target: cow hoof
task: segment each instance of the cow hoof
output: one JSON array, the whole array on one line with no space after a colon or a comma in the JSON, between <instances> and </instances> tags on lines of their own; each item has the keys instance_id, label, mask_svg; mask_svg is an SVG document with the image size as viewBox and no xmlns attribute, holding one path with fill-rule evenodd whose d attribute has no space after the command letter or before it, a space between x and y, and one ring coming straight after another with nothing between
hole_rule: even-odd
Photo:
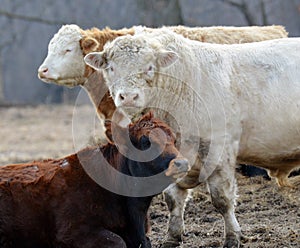
<instances>
[{"instance_id":1,"label":"cow hoof","mask_svg":"<svg viewBox=\"0 0 300 248\"><path fill-rule=\"evenodd\" d=\"M223 248L239 248L240 246L240 241L234 238L227 238L223 246Z\"/></svg>"}]
</instances>

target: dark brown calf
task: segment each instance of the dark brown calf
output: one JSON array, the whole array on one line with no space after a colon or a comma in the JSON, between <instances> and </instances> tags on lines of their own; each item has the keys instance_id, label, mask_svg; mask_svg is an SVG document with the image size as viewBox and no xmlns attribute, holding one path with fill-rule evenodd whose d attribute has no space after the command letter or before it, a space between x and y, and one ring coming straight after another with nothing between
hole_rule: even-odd
<instances>
[{"instance_id":1,"label":"dark brown calf","mask_svg":"<svg viewBox=\"0 0 300 248\"><path fill-rule=\"evenodd\" d=\"M151 161L140 162L129 159L120 153L114 144L108 144L104 146L84 149L77 153L58 160L51 159L23 164L16 164L0 167L0 248L8 248L34 248L57 248L64 247L89 248L100 247L121 248L126 247L130 248L151 247L150 242L145 233L145 222L148 209L153 196L133 197L124 196L113 193L99 185L88 176L85 169L91 167L113 185L122 185L118 177L107 172L104 168L105 160L116 170L130 176L150 176L166 170L163 174L167 185L173 181L164 174L177 175L188 170L187 160L183 159L174 145L174 138L169 128L160 120L153 118L152 114L148 114L129 127L129 136L135 147L144 151L151 146L163 148L162 153ZM114 132L123 146L127 145L124 138L124 129L116 128ZM163 140L158 129L162 130L165 135Z\"/></svg>"}]
</instances>

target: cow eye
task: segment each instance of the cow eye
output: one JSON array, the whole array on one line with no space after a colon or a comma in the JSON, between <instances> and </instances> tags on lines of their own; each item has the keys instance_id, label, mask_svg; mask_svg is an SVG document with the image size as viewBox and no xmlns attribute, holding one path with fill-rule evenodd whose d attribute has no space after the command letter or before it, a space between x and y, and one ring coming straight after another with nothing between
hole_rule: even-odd
<instances>
[{"instance_id":1,"label":"cow eye","mask_svg":"<svg viewBox=\"0 0 300 248\"><path fill-rule=\"evenodd\" d=\"M144 149L148 149L151 145L151 142L149 138L150 137L148 137L144 135L140 138L141 147Z\"/></svg>"},{"instance_id":2,"label":"cow eye","mask_svg":"<svg viewBox=\"0 0 300 248\"><path fill-rule=\"evenodd\" d=\"M153 65L149 65L145 71L143 72L145 73L147 77L152 78L154 75L154 69Z\"/></svg>"},{"instance_id":3,"label":"cow eye","mask_svg":"<svg viewBox=\"0 0 300 248\"><path fill-rule=\"evenodd\" d=\"M113 66L112 66L108 64L106 68L104 69L110 73L115 71L114 70Z\"/></svg>"},{"instance_id":4,"label":"cow eye","mask_svg":"<svg viewBox=\"0 0 300 248\"><path fill-rule=\"evenodd\" d=\"M65 52L68 53L72 51L71 49L66 49Z\"/></svg>"}]
</instances>

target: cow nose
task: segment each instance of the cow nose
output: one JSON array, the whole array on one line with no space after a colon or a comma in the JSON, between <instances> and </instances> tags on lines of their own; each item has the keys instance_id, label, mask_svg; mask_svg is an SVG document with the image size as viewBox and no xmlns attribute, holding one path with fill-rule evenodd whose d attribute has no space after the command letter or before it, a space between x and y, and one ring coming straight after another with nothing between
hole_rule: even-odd
<instances>
[{"instance_id":1,"label":"cow nose","mask_svg":"<svg viewBox=\"0 0 300 248\"><path fill-rule=\"evenodd\" d=\"M138 93L120 93L119 96L119 100L122 105L135 105L135 103L139 98L139 97Z\"/></svg>"},{"instance_id":2,"label":"cow nose","mask_svg":"<svg viewBox=\"0 0 300 248\"><path fill-rule=\"evenodd\" d=\"M47 76L49 69L46 67L41 67L43 68L39 68L38 73L38 75L42 78L48 77Z\"/></svg>"},{"instance_id":3,"label":"cow nose","mask_svg":"<svg viewBox=\"0 0 300 248\"><path fill-rule=\"evenodd\" d=\"M174 161L174 165L178 168L179 171L184 172L188 171L189 169L189 163L187 159L178 159Z\"/></svg>"},{"instance_id":4,"label":"cow nose","mask_svg":"<svg viewBox=\"0 0 300 248\"><path fill-rule=\"evenodd\" d=\"M167 170L166 171L165 175L168 176L173 176L174 178L178 178L184 176L190 169L189 163L187 159L183 158L176 158L171 161Z\"/></svg>"}]
</instances>

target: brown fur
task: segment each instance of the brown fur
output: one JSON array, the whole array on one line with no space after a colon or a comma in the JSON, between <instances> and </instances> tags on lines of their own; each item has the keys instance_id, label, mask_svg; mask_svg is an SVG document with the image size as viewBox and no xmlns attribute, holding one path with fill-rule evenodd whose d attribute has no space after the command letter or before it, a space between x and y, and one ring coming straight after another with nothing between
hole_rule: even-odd
<instances>
[{"instance_id":1,"label":"brown fur","mask_svg":"<svg viewBox=\"0 0 300 248\"><path fill-rule=\"evenodd\" d=\"M82 33L83 37L80 41L80 45L84 56L89 53L98 51L102 51L104 46L106 42L111 41L120 36L124 35L129 34L133 35L135 30L131 29L111 30L110 28L106 27L107 28L101 30L94 27L95 28L84 30L82 30ZM86 70L85 75L87 78L95 70L88 66L86 66Z\"/></svg>"},{"instance_id":2,"label":"brown fur","mask_svg":"<svg viewBox=\"0 0 300 248\"><path fill-rule=\"evenodd\" d=\"M129 175L134 176L135 165L139 167L139 173L143 169L148 176L152 174L153 169L165 170L158 161L171 165L171 159L177 158L178 153L174 144L174 138L169 127L159 120L148 114L137 122L129 126L129 134L131 138L136 140L143 135L149 137L150 132L155 128L161 128L169 138L170 147L166 147L159 157L161 160L153 161L143 164L137 163L133 164L124 157L112 143L104 146L84 149L76 153L61 159L51 159L21 164L14 164L0 167L0 248L56 247L121 248L150 247L149 239L144 235L147 222L146 214L152 197L141 197L135 198L116 195L101 187L90 178L85 171L82 164L99 168L98 173L110 173L102 169L103 160L101 155L117 170ZM111 184L118 184L118 180L113 175L105 174L106 178L112 180ZM133 166L129 173L128 164ZM159 140L160 136L155 138Z\"/></svg>"},{"instance_id":3,"label":"brown fur","mask_svg":"<svg viewBox=\"0 0 300 248\"><path fill-rule=\"evenodd\" d=\"M83 37L80 41L80 45L84 56L88 53L98 51L102 51L104 46L106 42L111 41L119 36L127 34L134 34L134 29L111 30L108 27L102 30L95 28L84 30L82 32ZM94 80L90 78L84 85L91 97L96 108L98 115L104 117L104 119L112 119L113 114L116 108L114 103L108 91L105 87L104 80L101 73L98 73L99 79L97 80L98 84L94 82ZM96 71L92 68L86 65L85 71L85 75L86 79ZM104 96L102 98L102 92L106 92Z\"/></svg>"}]
</instances>

